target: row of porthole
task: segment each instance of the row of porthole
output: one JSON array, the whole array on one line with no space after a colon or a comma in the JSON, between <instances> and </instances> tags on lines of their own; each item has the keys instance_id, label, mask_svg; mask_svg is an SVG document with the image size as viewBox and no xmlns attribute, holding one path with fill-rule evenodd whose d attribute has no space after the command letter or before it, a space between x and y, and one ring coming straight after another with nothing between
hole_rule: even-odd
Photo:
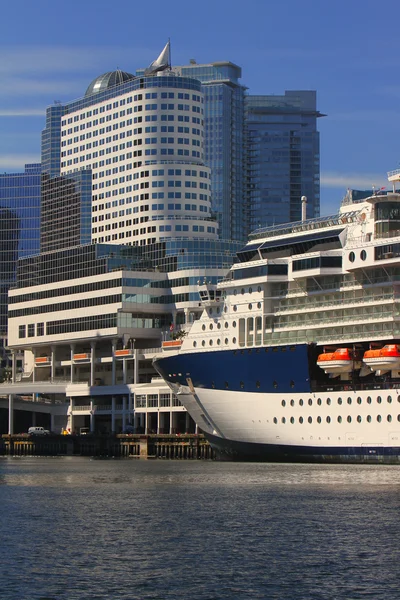
<instances>
[{"instance_id":1,"label":"row of porthole","mask_svg":"<svg viewBox=\"0 0 400 600\"><path fill-rule=\"evenodd\" d=\"M365 261L367 257L367 254L365 250L363 250L360 252L360 256L361 260ZM353 263L355 260L355 254L353 251L349 253L349 261Z\"/></svg>"},{"instance_id":2,"label":"row of porthole","mask_svg":"<svg viewBox=\"0 0 400 600\"><path fill-rule=\"evenodd\" d=\"M261 385L261 381L257 381L256 380L255 385L257 389L260 389ZM239 384L240 388L243 389L245 388L245 384L244 381L240 381ZM226 389L229 389L229 382L225 380L224 385ZM274 388L278 388L278 383L275 381L273 381L272 384ZM294 389L294 381L290 380L290 387ZM215 382L213 381L211 382L211 386L214 390L215 388Z\"/></svg>"},{"instance_id":3,"label":"row of porthole","mask_svg":"<svg viewBox=\"0 0 400 600\"><path fill-rule=\"evenodd\" d=\"M214 340L210 339L209 342L209 346L213 346L214 344ZM219 337L216 341L217 346L218 345L221 345L221 340ZM229 340L230 339L226 338L224 340L225 345L227 345L229 344ZM206 345L206 341L204 340L202 340L201 345L204 347ZM232 343L235 344L236 344L236 337L232 338ZM193 343L193 347L197 347L197 343L195 340Z\"/></svg>"},{"instance_id":4,"label":"row of porthole","mask_svg":"<svg viewBox=\"0 0 400 600\"><path fill-rule=\"evenodd\" d=\"M245 294L246 290L243 288L242 288L240 293L243 295ZM249 287L248 292L248 293L252 293L253 291L252 287ZM261 286L258 286L257 289L258 292L261 292ZM238 291L236 288L233 293L235 295L237 295Z\"/></svg>"},{"instance_id":5,"label":"row of porthole","mask_svg":"<svg viewBox=\"0 0 400 600\"><path fill-rule=\"evenodd\" d=\"M297 421L294 417L286 418L287 417L282 417L280 421L283 425L287 422L293 424ZM307 422L302 416L298 418L298 422L301 424L308 422L309 424L313 423L313 417L309 416L307 420ZM372 416L368 414L365 419L368 423L372 423ZM320 415L314 420L319 424L321 424L323 419ZM338 423L342 423L344 419L340 415L336 418ZM386 418L387 422L392 422L392 415L388 414ZM332 422L331 416L327 416L325 420L328 424ZM352 423L352 418L349 414L346 419L347 423ZM359 414L356 419L357 423L362 423L362 418ZM380 423L383 417L381 415L377 415L376 420ZM273 422L278 425L278 418L274 417ZM397 419L400 423L400 414L398 414Z\"/></svg>"},{"instance_id":6,"label":"row of porthole","mask_svg":"<svg viewBox=\"0 0 400 600\"><path fill-rule=\"evenodd\" d=\"M287 404L293 407L295 404L295 400L291 399L289 403L285 400L282 400L281 404L284 408ZM376 402L380 405L382 402L382 397L377 395ZM343 404L343 400L341 397L337 397L337 404L339 405ZM319 398L315 401L317 405L321 406L323 402L321 398ZM366 399L367 404L372 404L372 399L369 395ZM357 397L356 401L358 405L362 403L362 397ZM347 399L347 404L352 404L353 400L350 396ZM330 398L326 398L326 404L329 406L332 402ZM387 400L388 403L392 403L392 396L388 395ZM300 406L304 405L303 398L298 401ZM314 401L310 398L308 401L308 405L312 405ZM400 394L397 398L397 401L400 402Z\"/></svg>"}]
</instances>

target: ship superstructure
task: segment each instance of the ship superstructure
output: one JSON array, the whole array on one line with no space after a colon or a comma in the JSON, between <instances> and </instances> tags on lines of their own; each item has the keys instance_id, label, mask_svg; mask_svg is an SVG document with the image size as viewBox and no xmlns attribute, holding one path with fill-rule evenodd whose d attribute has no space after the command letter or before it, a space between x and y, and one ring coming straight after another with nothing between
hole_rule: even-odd
<instances>
[{"instance_id":1,"label":"ship superstructure","mask_svg":"<svg viewBox=\"0 0 400 600\"><path fill-rule=\"evenodd\" d=\"M358 461L371 460L398 461L400 457L400 195L394 188L400 179L400 170L388 173L394 191L374 193L358 200L348 191L337 214L275 227L261 228L254 232L225 279L215 286L199 280L199 291L204 310L200 319L194 323L178 348L174 347L155 359L155 367L178 395L190 413L222 455L252 459Z\"/></svg>"}]
</instances>

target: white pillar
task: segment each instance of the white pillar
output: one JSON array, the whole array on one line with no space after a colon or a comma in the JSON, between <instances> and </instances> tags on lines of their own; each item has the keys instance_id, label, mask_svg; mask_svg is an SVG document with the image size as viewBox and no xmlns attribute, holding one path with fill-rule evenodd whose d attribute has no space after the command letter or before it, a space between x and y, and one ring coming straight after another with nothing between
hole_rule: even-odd
<instances>
[{"instance_id":1,"label":"white pillar","mask_svg":"<svg viewBox=\"0 0 400 600\"><path fill-rule=\"evenodd\" d=\"M11 379L12 383L16 383L16 361L17 363L16 356L16 352L14 351L12 351L12 375Z\"/></svg>"},{"instance_id":2,"label":"white pillar","mask_svg":"<svg viewBox=\"0 0 400 600\"><path fill-rule=\"evenodd\" d=\"M113 386L116 385L116 363L115 356L116 344L117 340L113 339L112 342L112 384Z\"/></svg>"},{"instance_id":3,"label":"white pillar","mask_svg":"<svg viewBox=\"0 0 400 600\"><path fill-rule=\"evenodd\" d=\"M94 433L95 429L95 419L94 415L95 415L94 405L93 398L90 398L90 432L93 433Z\"/></svg>"},{"instance_id":4,"label":"white pillar","mask_svg":"<svg viewBox=\"0 0 400 600\"><path fill-rule=\"evenodd\" d=\"M91 371L90 372L90 386L94 386L95 372L95 359L96 361L95 352L96 342L92 340L91 344L91 348L90 367Z\"/></svg>"},{"instance_id":5,"label":"white pillar","mask_svg":"<svg viewBox=\"0 0 400 600\"><path fill-rule=\"evenodd\" d=\"M13 395L9 393L9 402L8 413L9 411L8 418L8 434L13 436L14 432L14 427L13 400Z\"/></svg>"},{"instance_id":6,"label":"white pillar","mask_svg":"<svg viewBox=\"0 0 400 600\"><path fill-rule=\"evenodd\" d=\"M172 434L173 432L173 413L174 412L170 411L170 421L169 419L170 425L169 430L169 434Z\"/></svg>"},{"instance_id":7,"label":"white pillar","mask_svg":"<svg viewBox=\"0 0 400 600\"><path fill-rule=\"evenodd\" d=\"M123 410L122 415L122 430L125 431L126 429L126 416L127 418L126 409L126 396L123 396L122 401L122 406Z\"/></svg>"},{"instance_id":8,"label":"white pillar","mask_svg":"<svg viewBox=\"0 0 400 600\"><path fill-rule=\"evenodd\" d=\"M34 348L32 349L33 353L33 363L32 378L33 384L36 380L36 352L37 352L36 348Z\"/></svg>"},{"instance_id":9,"label":"white pillar","mask_svg":"<svg viewBox=\"0 0 400 600\"><path fill-rule=\"evenodd\" d=\"M160 434L160 413L158 409L157 416L157 434Z\"/></svg>"},{"instance_id":10,"label":"white pillar","mask_svg":"<svg viewBox=\"0 0 400 600\"><path fill-rule=\"evenodd\" d=\"M74 344L70 344L70 348L71 364L70 380L71 384L74 383L74 356L75 346Z\"/></svg>"},{"instance_id":11,"label":"white pillar","mask_svg":"<svg viewBox=\"0 0 400 600\"><path fill-rule=\"evenodd\" d=\"M145 434L148 434L148 412L146 411L144 415L145 419L145 425L144 430L145 428Z\"/></svg>"},{"instance_id":12,"label":"white pillar","mask_svg":"<svg viewBox=\"0 0 400 600\"><path fill-rule=\"evenodd\" d=\"M138 382L139 365L138 364L138 349L135 348L134 351L134 384L137 384Z\"/></svg>"},{"instance_id":13,"label":"white pillar","mask_svg":"<svg viewBox=\"0 0 400 600\"><path fill-rule=\"evenodd\" d=\"M116 401L115 396L112 396L112 401L111 420L111 432L114 433L115 433L115 411Z\"/></svg>"},{"instance_id":14,"label":"white pillar","mask_svg":"<svg viewBox=\"0 0 400 600\"><path fill-rule=\"evenodd\" d=\"M74 401L73 397L70 397L70 405L69 409L70 415L70 422L69 427L71 435L73 432L74 434L74 417L73 413L74 405Z\"/></svg>"}]
</instances>

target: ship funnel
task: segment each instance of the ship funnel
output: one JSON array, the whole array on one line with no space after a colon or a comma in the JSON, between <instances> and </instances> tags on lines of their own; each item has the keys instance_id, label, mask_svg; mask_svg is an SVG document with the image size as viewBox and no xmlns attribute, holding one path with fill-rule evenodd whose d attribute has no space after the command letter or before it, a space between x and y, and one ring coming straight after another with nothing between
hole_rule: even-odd
<instances>
[{"instance_id":1,"label":"ship funnel","mask_svg":"<svg viewBox=\"0 0 400 600\"><path fill-rule=\"evenodd\" d=\"M301 207L301 220L304 221L306 220L307 200L307 198L306 196L302 196L301 199L302 206Z\"/></svg>"}]
</instances>

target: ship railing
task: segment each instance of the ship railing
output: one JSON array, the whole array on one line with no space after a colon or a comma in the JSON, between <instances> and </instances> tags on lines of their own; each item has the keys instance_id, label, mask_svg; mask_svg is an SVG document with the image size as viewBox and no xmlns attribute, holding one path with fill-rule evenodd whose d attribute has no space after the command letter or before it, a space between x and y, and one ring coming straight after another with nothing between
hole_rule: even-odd
<instances>
[{"instance_id":1,"label":"ship railing","mask_svg":"<svg viewBox=\"0 0 400 600\"><path fill-rule=\"evenodd\" d=\"M356 325L358 321L367 322L365 321L376 322L380 322L381 319L393 318L396 314L392 311L387 311L372 315L369 313L358 313L357 315L339 316L335 318L331 316L328 318L311 319L309 314L303 322L295 323L292 319L290 323L282 323L284 324L275 323L275 329L283 329L289 327L292 329L295 327L311 327L325 324L327 326L332 326L332 324L337 324L351 322Z\"/></svg>"},{"instance_id":2,"label":"ship railing","mask_svg":"<svg viewBox=\"0 0 400 600\"><path fill-rule=\"evenodd\" d=\"M301 304L294 304L287 306L275 306L273 311L277 314L287 312L291 312L295 313L302 309L313 310L321 308L333 307L339 305L344 308L348 308L353 305L366 304L372 304L379 302L396 299L393 291L393 293L370 296L364 296L359 298L349 299L338 299L330 301L318 302L313 303L309 301Z\"/></svg>"}]
</instances>

